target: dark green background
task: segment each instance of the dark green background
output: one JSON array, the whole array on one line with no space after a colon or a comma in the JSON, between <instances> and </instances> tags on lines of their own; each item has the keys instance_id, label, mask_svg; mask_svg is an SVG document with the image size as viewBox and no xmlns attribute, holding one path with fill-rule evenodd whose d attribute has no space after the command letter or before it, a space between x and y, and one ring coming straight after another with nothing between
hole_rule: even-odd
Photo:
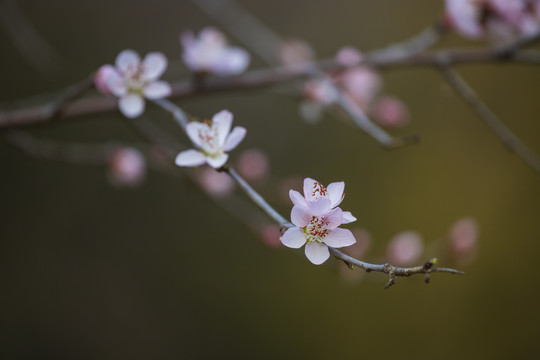
<instances>
[{"instance_id":1,"label":"dark green background","mask_svg":"<svg viewBox=\"0 0 540 360\"><path fill-rule=\"evenodd\" d=\"M249 130L238 150L258 147L270 154L272 181L258 188L286 216L291 208L277 198L278 179L291 175L308 176L327 182L345 180L347 197L342 207L353 212L374 239L367 261L380 261L388 239L407 228L419 231L430 245L444 237L453 221L468 215L477 219L481 232L478 258L466 268L467 276L434 275L428 287L421 277L398 279L397 285L384 292L385 275L370 274L353 286L341 280L335 259L319 267L311 265L300 251L268 249L254 234L182 181L153 172L141 189L119 190L109 186L103 168L30 159L0 139L0 300L1 358L6 359L76 359L359 358L518 358L537 353L539 292L537 283L540 222L540 176L507 151L498 138L483 125L432 69L405 69L384 73L385 91L403 99L411 109L412 125L394 134L421 134L420 145L384 152L372 139L327 115L323 122L313 127L298 119L296 100L268 90L202 96L176 102L191 113L205 118L226 107L235 114L235 123ZM176 81L189 75L179 61L178 33L188 28L198 29L214 23L188 1L27 0L19 3L30 21L63 58L62 72L48 79L41 78L17 52L9 37L0 31L1 102L63 89L114 58L125 47L141 52L163 51L173 63L164 78ZM322 57L331 56L343 45L354 45L365 51L408 38L432 23L442 11L441 1L251 0L241 2L280 35L308 40ZM490 106L536 153L540 153L540 68L509 65L469 65L458 69ZM30 129L36 137L70 141L138 140L117 112ZM149 116L184 142L188 142L165 113L150 108ZM451 36L441 46L478 46ZM263 65L255 58L252 69Z\"/></svg>"}]
</instances>

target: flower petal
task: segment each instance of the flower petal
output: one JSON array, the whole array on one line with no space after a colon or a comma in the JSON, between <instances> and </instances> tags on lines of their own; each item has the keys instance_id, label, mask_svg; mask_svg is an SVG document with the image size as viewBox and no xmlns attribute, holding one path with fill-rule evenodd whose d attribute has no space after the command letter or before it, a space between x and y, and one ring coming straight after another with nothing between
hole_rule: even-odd
<instances>
[{"instance_id":1,"label":"flower petal","mask_svg":"<svg viewBox=\"0 0 540 360\"><path fill-rule=\"evenodd\" d=\"M304 197L297 191L291 189L289 192L289 196L294 205L305 206L303 207L308 207L308 205Z\"/></svg>"},{"instance_id":2,"label":"flower petal","mask_svg":"<svg viewBox=\"0 0 540 360\"><path fill-rule=\"evenodd\" d=\"M191 140L197 147L202 148L203 146L203 140L204 136L208 135L210 131L209 126L205 123L194 121L187 124L186 129L187 134Z\"/></svg>"},{"instance_id":3,"label":"flower petal","mask_svg":"<svg viewBox=\"0 0 540 360\"><path fill-rule=\"evenodd\" d=\"M324 197L322 197L310 202L308 202L308 207L313 216L317 216L317 217L325 215L331 210L331 203L329 199Z\"/></svg>"},{"instance_id":4,"label":"flower petal","mask_svg":"<svg viewBox=\"0 0 540 360\"><path fill-rule=\"evenodd\" d=\"M352 215L351 212L348 211L344 211L343 214L342 224L347 224L353 222L357 220L357 218Z\"/></svg>"},{"instance_id":5,"label":"flower petal","mask_svg":"<svg viewBox=\"0 0 540 360\"><path fill-rule=\"evenodd\" d=\"M294 225L300 228L302 228L308 225L312 218L312 214L310 213L308 209L302 206L294 206L291 211L291 220Z\"/></svg>"},{"instance_id":6,"label":"flower petal","mask_svg":"<svg viewBox=\"0 0 540 360\"><path fill-rule=\"evenodd\" d=\"M306 238L302 230L298 228L289 228L283 235L280 240L286 246L290 248L299 248L303 246L306 242Z\"/></svg>"},{"instance_id":7,"label":"flower petal","mask_svg":"<svg viewBox=\"0 0 540 360\"><path fill-rule=\"evenodd\" d=\"M165 71L167 67L168 62L166 56L159 52L151 52L146 55L142 63L144 74L146 80L151 81L155 80L161 76Z\"/></svg>"},{"instance_id":8,"label":"flower petal","mask_svg":"<svg viewBox=\"0 0 540 360\"><path fill-rule=\"evenodd\" d=\"M314 200L313 191L317 185L317 181L313 179L309 178L305 178L304 181L303 187L304 195L305 198L308 202Z\"/></svg>"},{"instance_id":9,"label":"flower petal","mask_svg":"<svg viewBox=\"0 0 540 360\"><path fill-rule=\"evenodd\" d=\"M343 199L344 195L344 189L345 183L343 182L336 182L328 185L327 190L328 197L331 201L331 207L333 208L339 205Z\"/></svg>"},{"instance_id":10,"label":"flower petal","mask_svg":"<svg viewBox=\"0 0 540 360\"><path fill-rule=\"evenodd\" d=\"M116 59L115 64L118 70L122 73L135 70L135 68L139 66L140 60L138 53L132 50L124 50L118 55Z\"/></svg>"},{"instance_id":11,"label":"flower petal","mask_svg":"<svg viewBox=\"0 0 540 360\"><path fill-rule=\"evenodd\" d=\"M305 247L305 254L308 259L315 265L319 265L325 262L330 256L328 248L325 244L320 243L316 242L308 242Z\"/></svg>"},{"instance_id":12,"label":"flower petal","mask_svg":"<svg viewBox=\"0 0 540 360\"><path fill-rule=\"evenodd\" d=\"M205 163L206 159L204 155L200 152L193 149L180 152L176 157L175 162L176 165L190 167L199 166Z\"/></svg>"},{"instance_id":13,"label":"flower petal","mask_svg":"<svg viewBox=\"0 0 540 360\"><path fill-rule=\"evenodd\" d=\"M226 75L234 75L239 74L245 71L249 64L250 60L250 56L248 52L240 48L234 47L230 47L223 50L222 54L219 58L213 65L213 69L217 74Z\"/></svg>"},{"instance_id":14,"label":"flower petal","mask_svg":"<svg viewBox=\"0 0 540 360\"><path fill-rule=\"evenodd\" d=\"M126 117L130 118L134 118L140 115L144 112L145 103L142 97L138 95L134 94L129 94L119 99L119 109Z\"/></svg>"},{"instance_id":15,"label":"flower petal","mask_svg":"<svg viewBox=\"0 0 540 360\"><path fill-rule=\"evenodd\" d=\"M212 167L216 169L221 168L227 161L229 156L227 154L223 153L222 154L216 157L209 157L211 156L206 157L206 162Z\"/></svg>"},{"instance_id":16,"label":"flower petal","mask_svg":"<svg viewBox=\"0 0 540 360\"><path fill-rule=\"evenodd\" d=\"M345 246L349 246L357 242L353 235L351 231L347 229L337 228L336 229L330 230L327 235L324 239L324 243L329 246L336 248L344 247Z\"/></svg>"},{"instance_id":17,"label":"flower petal","mask_svg":"<svg viewBox=\"0 0 540 360\"><path fill-rule=\"evenodd\" d=\"M230 131L233 118L233 116L231 112L227 110L222 110L214 115L212 119L212 127L216 129L218 138L218 142L220 146L223 146L228 135Z\"/></svg>"},{"instance_id":18,"label":"flower petal","mask_svg":"<svg viewBox=\"0 0 540 360\"><path fill-rule=\"evenodd\" d=\"M144 88L143 92L145 97L149 99L157 99L166 97L171 94L171 88L169 84L165 81L155 81L150 83Z\"/></svg>"},{"instance_id":19,"label":"flower petal","mask_svg":"<svg viewBox=\"0 0 540 360\"><path fill-rule=\"evenodd\" d=\"M328 222L327 228L330 230L337 228L338 226L342 224L343 216L343 212L340 208L336 208L332 210L326 215L326 219Z\"/></svg>"},{"instance_id":20,"label":"flower petal","mask_svg":"<svg viewBox=\"0 0 540 360\"><path fill-rule=\"evenodd\" d=\"M226 140L225 144L223 146L223 150L227 152L231 151L232 150L242 141L246 134L247 130L243 127L237 126L232 131Z\"/></svg>"}]
</instances>

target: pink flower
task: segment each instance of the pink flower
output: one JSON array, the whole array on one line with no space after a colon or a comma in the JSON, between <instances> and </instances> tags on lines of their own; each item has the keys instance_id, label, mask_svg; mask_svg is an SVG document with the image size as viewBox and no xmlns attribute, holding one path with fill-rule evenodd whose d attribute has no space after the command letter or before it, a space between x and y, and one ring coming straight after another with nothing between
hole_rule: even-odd
<instances>
[{"instance_id":1,"label":"pink flower","mask_svg":"<svg viewBox=\"0 0 540 360\"><path fill-rule=\"evenodd\" d=\"M338 78L338 82L343 88L356 102L361 108L366 109L369 104L373 100L380 89L382 84L379 74L371 69L366 67L356 67L347 70L340 74Z\"/></svg>"},{"instance_id":2,"label":"pink flower","mask_svg":"<svg viewBox=\"0 0 540 360\"><path fill-rule=\"evenodd\" d=\"M286 246L292 248L299 248L305 245L305 255L313 264L318 265L324 263L330 256L328 246L336 248L353 245L356 241L351 231L337 227L343 223L343 211L339 208L331 209L331 200L325 197L321 197L311 203L309 207L295 205L291 212L291 220L295 227L288 229L281 238L281 242Z\"/></svg>"},{"instance_id":3,"label":"pink flower","mask_svg":"<svg viewBox=\"0 0 540 360\"><path fill-rule=\"evenodd\" d=\"M305 178L303 186L304 197L298 192L291 189L289 192L289 197L295 206L301 206L310 209L315 205L320 198L328 199L330 208L328 209L333 209L341 203L344 197L344 182L335 182L328 185L328 187L324 187L320 182L310 178ZM350 212L346 211L342 215L343 224L349 223L357 220Z\"/></svg>"},{"instance_id":4,"label":"pink flower","mask_svg":"<svg viewBox=\"0 0 540 360\"><path fill-rule=\"evenodd\" d=\"M260 150L256 149L249 149L242 153L239 157L236 163L236 169L246 180L251 181L257 181L261 180L267 176L270 167L268 158L266 154Z\"/></svg>"},{"instance_id":5,"label":"pink flower","mask_svg":"<svg viewBox=\"0 0 540 360\"><path fill-rule=\"evenodd\" d=\"M452 225L448 235L448 247L453 258L461 263L470 263L475 257L477 252L479 231L478 226L475 220L471 218L462 218Z\"/></svg>"},{"instance_id":6,"label":"pink flower","mask_svg":"<svg viewBox=\"0 0 540 360\"><path fill-rule=\"evenodd\" d=\"M113 153L110 159L109 168L109 176L110 180L114 185L132 187L140 185L144 180L146 173L146 162L144 157L140 152L140 151L134 148L120 148Z\"/></svg>"},{"instance_id":7,"label":"pink flower","mask_svg":"<svg viewBox=\"0 0 540 360\"><path fill-rule=\"evenodd\" d=\"M338 52L335 57L336 62L342 66L351 67L355 66L359 64L363 57L360 51L353 47L348 46L341 48Z\"/></svg>"},{"instance_id":8,"label":"pink flower","mask_svg":"<svg viewBox=\"0 0 540 360\"><path fill-rule=\"evenodd\" d=\"M116 58L115 66L109 65L105 65L100 68L96 74L95 80L96 88L104 94L111 94L120 98L119 103L119 109L126 117L131 118L137 117L143 113L145 106L144 97L150 99L159 99L170 95L171 91L170 85L166 82L157 80L164 72L167 67L167 59L162 53L154 52L147 54L142 63L139 56L134 50L124 50Z\"/></svg>"},{"instance_id":9,"label":"pink flower","mask_svg":"<svg viewBox=\"0 0 540 360\"><path fill-rule=\"evenodd\" d=\"M484 31L481 22L481 18L483 1L469 0L446 0L446 15L452 26L463 36L474 39L478 39L484 35Z\"/></svg>"},{"instance_id":10,"label":"pink flower","mask_svg":"<svg viewBox=\"0 0 540 360\"><path fill-rule=\"evenodd\" d=\"M222 172L215 171L214 169L207 167L202 167L196 174L196 178L198 182L205 191L214 196L219 197L225 197L229 195L233 190L235 185L234 180L228 175Z\"/></svg>"},{"instance_id":11,"label":"pink flower","mask_svg":"<svg viewBox=\"0 0 540 360\"><path fill-rule=\"evenodd\" d=\"M408 110L405 104L400 100L396 98L388 96L386 96L377 100L372 108L372 112L376 121L381 125L387 127L400 127L406 125L409 121L409 115Z\"/></svg>"},{"instance_id":12,"label":"pink flower","mask_svg":"<svg viewBox=\"0 0 540 360\"><path fill-rule=\"evenodd\" d=\"M417 232L411 231L406 231L396 235L389 243L387 249L387 256L390 262L399 266L409 266L419 259L423 251L423 245L421 236Z\"/></svg>"},{"instance_id":13,"label":"pink flower","mask_svg":"<svg viewBox=\"0 0 540 360\"><path fill-rule=\"evenodd\" d=\"M207 163L214 168L219 168L223 166L228 159L228 152L235 148L243 139L246 133L246 129L238 126L231 131L233 116L228 110L223 110L214 115L210 124L206 122L192 122L187 125L186 131L191 140L198 150L192 149L184 151L178 154L175 161L176 165L181 166L198 166Z\"/></svg>"},{"instance_id":14,"label":"pink flower","mask_svg":"<svg viewBox=\"0 0 540 360\"><path fill-rule=\"evenodd\" d=\"M225 36L215 28L207 27L200 31L198 39L191 30L181 33L180 39L183 49L182 57L187 67L193 71L203 73L209 73L219 75L233 75L241 73L248 67L250 59L249 54L243 49L236 47L228 46Z\"/></svg>"}]
</instances>

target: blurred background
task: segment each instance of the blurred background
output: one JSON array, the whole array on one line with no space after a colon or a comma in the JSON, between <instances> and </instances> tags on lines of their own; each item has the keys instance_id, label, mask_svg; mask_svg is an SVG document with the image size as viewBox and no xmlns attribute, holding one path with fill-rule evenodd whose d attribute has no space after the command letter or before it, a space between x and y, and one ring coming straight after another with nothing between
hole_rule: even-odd
<instances>
[{"instance_id":1,"label":"blurred background","mask_svg":"<svg viewBox=\"0 0 540 360\"><path fill-rule=\"evenodd\" d=\"M311 265L301 250L287 249L261 237L257 230L265 221L245 225L181 179L150 171L142 185L133 189L112 186L105 168L31 158L2 139L0 143L0 209L1 359L76 359L343 358L510 358L536 354L540 295L536 282L540 227L540 176L507 150L431 68L386 70L382 92L399 97L410 109L411 125L391 133L398 135L420 134L421 144L391 151L383 150L374 140L328 113L319 124L306 124L298 114L298 100L272 88L199 96L175 101L188 112L204 119L225 108L235 113L235 124L247 127L248 135L232 156L233 163L244 150L256 148L267 154L271 174L254 186L287 218L291 207L282 190L308 176L326 183L345 180L347 197L342 205L359 219L348 228L368 231L372 239L361 259L372 262L385 262L388 243L398 233L411 229L422 236L424 249L418 265L435 255L443 266L453 266L467 271L465 276L434 274L428 286L422 276L397 280L397 284L385 292L385 274L344 275L342 264L333 259L320 266ZM10 1L2 0L4 25L0 31L2 82L0 97L3 107L21 104L39 104L67 86L80 81L103 64L112 63L119 52L128 47L140 52L163 51L172 63L163 78L174 82L190 75L180 61L179 33L187 29L197 30L216 23L189 1L167 0L17 1L23 20L5 14ZM239 1L281 36L306 40L322 58L333 56L342 46L352 45L366 51L409 38L434 23L443 11L443 1L276 0L269 2ZM540 155L540 68L511 65L468 65L457 68L498 116L535 152ZM67 142L141 141L119 112L111 112L27 129L36 138ZM448 253L449 230L461 218L473 218L480 232L475 254L465 261ZM186 144L188 140L165 113L149 105L147 117ZM449 35L437 47L469 47L486 45ZM26 43L29 35L19 25L24 19L40 37L41 50ZM250 69L262 68L265 64L254 56Z\"/></svg>"}]
</instances>

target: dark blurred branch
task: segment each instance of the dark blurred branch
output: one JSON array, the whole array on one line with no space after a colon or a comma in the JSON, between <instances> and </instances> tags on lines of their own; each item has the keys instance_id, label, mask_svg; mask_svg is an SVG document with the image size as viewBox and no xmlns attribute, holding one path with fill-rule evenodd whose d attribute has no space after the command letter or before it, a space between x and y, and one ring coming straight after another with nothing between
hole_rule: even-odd
<instances>
[{"instance_id":1,"label":"dark blurred branch","mask_svg":"<svg viewBox=\"0 0 540 360\"><path fill-rule=\"evenodd\" d=\"M454 90L476 113L492 131L494 131L508 148L510 150L516 154L536 172L540 173L540 158L532 151L508 128L478 96L469 84L456 72L449 66L441 66L441 72L447 82Z\"/></svg>"}]
</instances>

